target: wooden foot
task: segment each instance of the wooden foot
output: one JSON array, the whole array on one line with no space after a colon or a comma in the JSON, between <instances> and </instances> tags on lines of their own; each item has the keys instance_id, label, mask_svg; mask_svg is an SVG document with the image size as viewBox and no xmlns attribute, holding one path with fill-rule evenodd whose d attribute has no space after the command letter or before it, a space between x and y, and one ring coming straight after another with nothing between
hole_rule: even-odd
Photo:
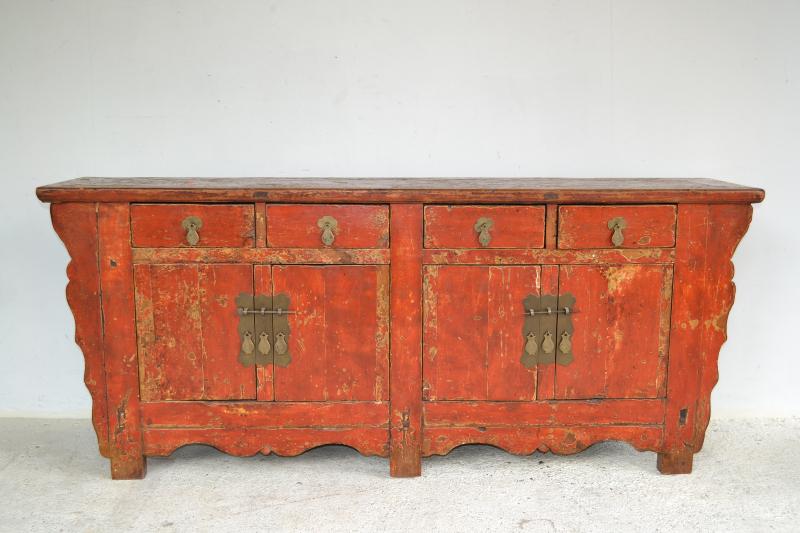
<instances>
[{"instance_id":1,"label":"wooden foot","mask_svg":"<svg viewBox=\"0 0 800 533\"><path fill-rule=\"evenodd\" d=\"M124 456L117 458L111 458L111 475L113 480L123 480L144 479L146 472L146 458L143 456Z\"/></svg>"},{"instance_id":2,"label":"wooden foot","mask_svg":"<svg viewBox=\"0 0 800 533\"><path fill-rule=\"evenodd\" d=\"M666 452L658 453L657 463L657 467L660 473L665 474L688 474L692 472L693 458L693 453L690 451L678 451L674 452Z\"/></svg>"},{"instance_id":3,"label":"wooden foot","mask_svg":"<svg viewBox=\"0 0 800 533\"><path fill-rule=\"evenodd\" d=\"M413 447L407 447L394 447L390 456L390 475L393 477L417 477L421 475L421 458L419 448Z\"/></svg>"}]
</instances>

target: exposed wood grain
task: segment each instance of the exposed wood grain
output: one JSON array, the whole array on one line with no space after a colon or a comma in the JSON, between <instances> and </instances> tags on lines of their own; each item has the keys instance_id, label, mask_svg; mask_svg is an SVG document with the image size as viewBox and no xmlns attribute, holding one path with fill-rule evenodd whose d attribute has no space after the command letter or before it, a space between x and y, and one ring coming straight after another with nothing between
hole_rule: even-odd
<instances>
[{"instance_id":1,"label":"exposed wood grain","mask_svg":"<svg viewBox=\"0 0 800 533\"><path fill-rule=\"evenodd\" d=\"M422 225L422 205L392 205L391 212L392 255L390 308L391 312L391 396L390 439L391 445L390 474L395 477L406 477L419 476L421 472L422 414L422 306L421 257L423 232Z\"/></svg>"},{"instance_id":2,"label":"exposed wood grain","mask_svg":"<svg viewBox=\"0 0 800 533\"><path fill-rule=\"evenodd\" d=\"M379 401L388 399L389 304L389 272L386 266L274 266L273 271L273 293L288 295L295 314L289 315L290 334L287 339L292 360L289 366L274 368L275 399L279 401Z\"/></svg>"},{"instance_id":3,"label":"exposed wood grain","mask_svg":"<svg viewBox=\"0 0 800 533\"><path fill-rule=\"evenodd\" d=\"M143 425L147 428L200 428L213 429L236 428L342 428L355 426L388 428L389 402L336 402L324 403L300 402L193 402L145 402L141 404Z\"/></svg>"},{"instance_id":4,"label":"exposed wood grain","mask_svg":"<svg viewBox=\"0 0 800 533\"><path fill-rule=\"evenodd\" d=\"M70 257L70 262L67 268L68 283L66 289L66 297L75 321L75 341L82 351L85 363L84 382L92 398L92 419L101 455L109 457L109 439L108 410L106 394L106 376L103 349L103 345L98 248L97 205L90 203L69 203L51 205L51 215L54 228L65 246Z\"/></svg>"},{"instance_id":5,"label":"exposed wood grain","mask_svg":"<svg viewBox=\"0 0 800 533\"><path fill-rule=\"evenodd\" d=\"M254 205L209 205L187 204L139 204L131 206L132 243L136 247L254 247L255 230ZM182 224L184 219L191 216L199 217L203 225L197 231L200 241L195 245L191 245L187 240L187 231Z\"/></svg>"},{"instance_id":6,"label":"exposed wood grain","mask_svg":"<svg viewBox=\"0 0 800 533\"><path fill-rule=\"evenodd\" d=\"M354 449L363 455L387 457L388 453L388 432L387 428L357 427L344 429L287 428L275 429L246 428L242 429L231 428L219 429L170 429L148 428L144 430L144 452L149 456L168 456L178 448L191 444L207 444L229 455L240 456L251 456L258 453L285 456L295 456L317 447L332 444L344 445Z\"/></svg>"},{"instance_id":7,"label":"exposed wood grain","mask_svg":"<svg viewBox=\"0 0 800 533\"><path fill-rule=\"evenodd\" d=\"M466 249L446 250L423 250L423 264L465 264L482 265L571 264L603 264L630 263L634 264L669 263L674 260L675 255L673 250L654 248L650 249L597 249L575 250L537 249L473 250Z\"/></svg>"},{"instance_id":8,"label":"exposed wood grain","mask_svg":"<svg viewBox=\"0 0 800 533\"><path fill-rule=\"evenodd\" d=\"M624 441L641 451L658 451L663 444L663 426L634 425L630 426L602 426L496 427L448 427L426 428L422 451L424 456L445 455L458 446L469 444L488 444L517 455L529 455L536 451L545 452L549 451L560 455L577 453L599 442L610 441Z\"/></svg>"},{"instance_id":9,"label":"exposed wood grain","mask_svg":"<svg viewBox=\"0 0 800 533\"><path fill-rule=\"evenodd\" d=\"M553 249L557 248L557 234L558 212L558 205L554 204L547 204L546 209L545 244L545 248L549 249Z\"/></svg>"},{"instance_id":10,"label":"exposed wood grain","mask_svg":"<svg viewBox=\"0 0 800 533\"><path fill-rule=\"evenodd\" d=\"M130 221L128 204L99 204L98 211L99 260L100 284L102 293L103 341L106 373L111 471L112 479L136 479L145 476L146 463L143 455L139 405L139 388L137 366L133 272L130 244Z\"/></svg>"},{"instance_id":11,"label":"exposed wood grain","mask_svg":"<svg viewBox=\"0 0 800 533\"><path fill-rule=\"evenodd\" d=\"M667 265L609 265L603 266L563 265L559 271L559 294L572 294L575 298L575 312L571 317L574 330L572 337L573 362L568 365L556 365L555 396L559 399L621 398L653 398L662 394L666 371L668 330L663 330L669 319L672 282L671 267Z\"/></svg>"},{"instance_id":12,"label":"exposed wood grain","mask_svg":"<svg viewBox=\"0 0 800 533\"><path fill-rule=\"evenodd\" d=\"M545 210L543 206L452 206L430 205L424 207L424 248L540 248L544 248ZM485 247L479 241L479 232L475 230L476 221L485 218L491 219L492 225L489 231L490 240Z\"/></svg>"},{"instance_id":13,"label":"exposed wood grain","mask_svg":"<svg viewBox=\"0 0 800 533\"><path fill-rule=\"evenodd\" d=\"M444 203L465 204L482 203L505 204L584 203L750 203L763 201L764 190L709 179L609 178L598 179L554 178L369 178L91 178L86 177L37 188L38 199L48 202L86 201L165 202L249 202L346 203Z\"/></svg>"},{"instance_id":14,"label":"exposed wood grain","mask_svg":"<svg viewBox=\"0 0 800 533\"><path fill-rule=\"evenodd\" d=\"M389 249L351 249L347 250L315 249L242 248L134 248L133 253L134 263L236 263L287 264L388 264L390 255Z\"/></svg>"},{"instance_id":15,"label":"exposed wood grain","mask_svg":"<svg viewBox=\"0 0 800 533\"><path fill-rule=\"evenodd\" d=\"M266 204L262 203L257 203L255 206L255 246L261 248L267 247L266 241L267 237L266 235L267 227L266 208Z\"/></svg>"},{"instance_id":16,"label":"exposed wood grain","mask_svg":"<svg viewBox=\"0 0 800 533\"><path fill-rule=\"evenodd\" d=\"M426 428L437 427L473 426L482 427L569 425L633 425L637 424L660 425L664 423L665 399L650 399L640 400L624 399L620 400L586 401L535 401L513 402L463 402L455 401L437 402L429 401L424 403L424 423Z\"/></svg>"},{"instance_id":17,"label":"exposed wood grain","mask_svg":"<svg viewBox=\"0 0 800 533\"><path fill-rule=\"evenodd\" d=\"M338 249L346 248L388 248L389 240L389 206L357 205L267 205L267 242L269 247L286 248L329 248L322 240L322 230L317 223L322 217L329 216L333 217L337 223L333 231L334 240L330 248Z\"/></svg>"},{"instance_id":18,"label":"exposed wood grain","mask_svg":"<svg viewBox=\"0 0 800 533\"><path fill-rule=\"evenodd\" d=\"M676 206L671 205L641 205L637 206L563 206L559 207L558 228L558 249L604 248L613 248L612 237L613 232L608 226L609 221L618 217L624 218L625 226L622 232L624 239L619 248L653 248L674 246L675 240Z\"/></svg>"}]
</instances>

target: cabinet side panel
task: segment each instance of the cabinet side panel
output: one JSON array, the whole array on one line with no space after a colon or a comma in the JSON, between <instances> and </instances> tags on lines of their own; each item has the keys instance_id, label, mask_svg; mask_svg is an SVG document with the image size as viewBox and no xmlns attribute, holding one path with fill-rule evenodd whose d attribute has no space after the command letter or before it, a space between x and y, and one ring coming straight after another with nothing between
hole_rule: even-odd
<instances>
[{"instance_id":1,"label":"cabinet side panel","mask_svg":"<svg viewBox=\"0 0 800 533\"><path fill-rule=\"evenodd\" d=\"M669 452L700 451L710 415L710 394L718 378L717 362L720 349L726 338L727 317L733 302L734 294L732 255L748 227L752 216L752 206L739 204L722 205L680 205L678 209L678 235L668 373L665 448Z\"/></svg>"},{"instance_id":2,"label":"cabinet side panel","mask_svg":"<svg viewBox=\"0 0 800 533\"><path fill-rule=\"evenodd\" d=\"M135 325L134 290L130 237L129 204L100 204L98 210L100 256L99 257L104 331L103 335L106 370L108 401L111 469L113 478L118 479L142 478L145 472L140 421L138 370Z\"/></svg>"},{"instance_id":3,"label":"cabinet side panel","mask_svg":"<svg viewBox=\"0 0 800 533\"><path fill-rule=\"evenodd\" d=\"M421 315L422 281L421 277L422 259L422 206L418 204L392 204L390 213L391 237L390 351L391 355L390 374L390 429L391 446L390 472L392 476L403 477L418 476L421 472L422 390L422 332Z\"/></svg>"},{"instance_id":4,"label":"cabinet side panel","mask_svg":"<svg viewBox=\"0 0 800 533\"><path fill-rule=\"evenodd\" d=\"M102 340L102 323L100 293L100 278L98 268L98 250L97 205L93 203L66 203L51 205L51 215L54 229L64 244L71 259L67 269L68 284L66 290L66 297L75 321L75 341L82 351L85 362L84 381L92 399L92 419L98 441L100 453L105 457L109 457L108 412L107 405L105 367Z\"/></svg>"}]
</instances>

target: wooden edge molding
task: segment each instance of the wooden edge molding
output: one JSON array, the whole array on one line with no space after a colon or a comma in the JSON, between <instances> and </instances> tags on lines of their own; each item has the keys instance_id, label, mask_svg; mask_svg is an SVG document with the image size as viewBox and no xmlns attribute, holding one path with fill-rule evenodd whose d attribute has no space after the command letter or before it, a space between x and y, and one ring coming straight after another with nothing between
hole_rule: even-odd
<instances>
[{"instance_id":1,"label":"wooden edge molding","mask_svg":"<svg viewBox=\"0 0 800 533\"><path fill-rule=\"evenodd\" d=\"M142 421L144 428L200 429L293 428L313 428L388 427L389 413L389 402L338 402L334 403L312 402L212 401L164 401L141 403Z\"/></svg>"},{"instance_id":2,"label":"wooden edge molding","mask_svg":"<svg viewBox=\"0 0 800 533\"><path fill-rule=\"evenodd\" d=\"M473 402L459 401L423 402L425 428L469 426L486 427L514 427L555 425L626 425L641 424L660 425L664 423L665 399L607 399L599 402L590 400L503 402Z\"/></svg>"},{"instance_id":3,"label":"wooden edge molding","mask_svg":"<svg viewBox=\"0 0 800 533\"><path fill-rule=\"evenodd\" d=\"M639 451L658 451L662 448L664 430L662 426L645 426L637 424L632 426L574 426L552 427L446 427L427 428L423 437L423 456L445 455L457 447L470 444L482 444L494 446L516 455L529 455L537 451L565 455L577 453L597 443L607 441L625 441Z\"/></svg>"},{"instance_id":4,"label":"wooden edge molding","mask_svg":"<svg viewBox=\"0 0 800 533\"><path fill-rule=\"evenodd\" d=\"M258 453L285 456L295 456L317 447L334 444L347 446L366 456L388 457L388 428L361 427L341 429L289 428L276 429L252 428L243 428L207 429L203 428L173 429L146 428L143 433L145 456L168 456L180 447L191 444L202 444L211 446L222 452L236 456L251 456Z\"/></svg>"},{"instance_id":5,"label":"wooden edge molding","mask_svg":"<svg viewBox=\"0 0 800 533\"><path fill-rule=\"evenodd\" d=\"M670 263L675 260L675 251L671 249L653 248L641 249L594 249L572 250L548 249L505 249L483 250L461 249L427 249L423 251L423 264L503 265L528 264L544 265L551 264L618 264L635 263L647 264Z\"/></svg>"},{"instance_id":6,"label":"wooden edge molding","mask_svg":"<svg viewBox=\"0 0 800 533\"><path fill-rule=\"evenodd\" d=\"M98 246L98 222L97 205L93 203L63 203L51 205L51 217L55 231L65 246L70 258L66 271L67 275L66 298L75 322L75 341L83 353L85 363L84 382L92 399L92 419L101 455L109 459L109 435L105 369L103 347L103 335Z\"/></svg>"},{"instance_id":7,"label":"wooden edge molding","mask_svg":"<svg viewBox=\"0 0 800 533\"><path fill-rule=\"evenodd\" d=\"M170 262L193 263L227 263L292 264L389 264L390 249L312 249L278 248L133 248L133 263L153 263L157 264Z\"/></svg>"}]
</instances>

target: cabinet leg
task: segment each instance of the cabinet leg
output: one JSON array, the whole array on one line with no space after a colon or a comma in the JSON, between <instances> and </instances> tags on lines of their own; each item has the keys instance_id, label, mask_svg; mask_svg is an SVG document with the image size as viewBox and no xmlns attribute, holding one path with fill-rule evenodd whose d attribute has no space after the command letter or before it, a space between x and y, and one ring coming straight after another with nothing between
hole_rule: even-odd
<instances>
[{"instance_id":1,"label":"cabinet leg","mask_svg":"<svg viewBox=\"0 0 800 533\"><path fill-rule=\"evenodd\" d=\"M657 467L660 473L665 474L688 474L692 472L693 460L693 452L686 450L679 451L663 452L658 453L657 462Z\"/></svg>"},{"instance_id":2,"label":"cabinet leg","mask_svg":"<svg viewBox=\"0 0 800 533\"><path fill-rule=\"evenodd\" d=\"M144 479L146 472L146 457L142 456L129 456L120 456L111 458L111 477L115 480L123 480Z\"/></svg>"},{"instance_id":3,"label":"cabinet leg","mask_svg":"<svg viewBox=\"0 0 800 533\"><path fill-rule=\"evenodd\" d=\"M390 475L393 477L416 477L421 475L421 453L418 444L415 440L403 439L404 435L399 431L392 431L397 434L398 440L393 439L390 454Z\"/></svg>"}]
</instances>

